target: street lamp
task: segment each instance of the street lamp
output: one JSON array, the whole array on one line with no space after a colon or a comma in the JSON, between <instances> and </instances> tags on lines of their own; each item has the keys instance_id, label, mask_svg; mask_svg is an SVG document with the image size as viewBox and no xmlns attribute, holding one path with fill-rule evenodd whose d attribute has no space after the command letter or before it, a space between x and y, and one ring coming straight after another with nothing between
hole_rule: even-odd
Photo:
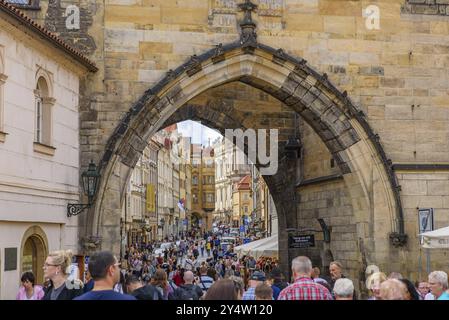
<instances>
[{"instance_id":1,"label":"street lamp","mask_svg":"<svg viewBox=\"0 0 449 320\"><path fill-rule=\"evenodd\" d=\"M88 204L67 204L67 217L75 216L79 214L86 209L92 207L94 197L96 193L100 177L95 164L92 160L89 165L88 170L83 172L81 176L82 178L82 185L84 193L88 198Z\"/></svg>"}]
</instances>

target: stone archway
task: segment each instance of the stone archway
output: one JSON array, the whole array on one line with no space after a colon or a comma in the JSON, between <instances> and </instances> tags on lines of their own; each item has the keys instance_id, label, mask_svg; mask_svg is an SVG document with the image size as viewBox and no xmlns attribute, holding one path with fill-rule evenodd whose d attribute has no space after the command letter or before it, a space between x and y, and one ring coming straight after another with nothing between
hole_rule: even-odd
<instances>
[{"instance_id":1,"label":"stone archway","mask_svg":"<svg viewBox=\"0 0 449 320\"><path fill-rule=\"evenodd\" d=\"M120 122L109 139L99 165L102 176L100 186L88 225L91 233L102 237L101 248L118 251L119 242L118 229L122 197L129 175L151 136L166 125L172 115L192 99L209 89L231 82L241 82L270 94L302 117L314 130L332 154L343 175L344 182L349 192L354 212L353 221L357 226L357 236L360 241L359 248L370 261L382 260L389 255L389 235L396 246L404 244L405 240L401 203L395 176L377 135L373 132L364 116L346 95L332 85L325 74L319 74L307 65L305 60L295 58L284 52L256 42L254 28L242 25L242 36L240 41L217 47L199 56L193 56L190 60L173 71L169 71L164 79L147 91L132 107ZM278 210L280 231L291 225L292 217L288 216L293 206L287 202L297 192L289 179L290 166L286 163L282 164L286 170L265 178ZM221 131L227 128L244 127L224 111L220 121L213 123L203 115L195 115ZM288 251L285 232L280 234L280 252ZM389 230L382 234L379 230ZM189 111L192 118L194 111Z\"/></svg>"}]
</instances>

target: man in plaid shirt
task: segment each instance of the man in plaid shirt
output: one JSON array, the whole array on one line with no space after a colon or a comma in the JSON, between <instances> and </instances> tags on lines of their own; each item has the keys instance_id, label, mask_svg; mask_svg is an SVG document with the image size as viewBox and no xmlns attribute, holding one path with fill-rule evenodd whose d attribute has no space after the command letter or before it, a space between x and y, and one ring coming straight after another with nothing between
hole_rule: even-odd
<instances>
[{"instance_id":1,"label":"man in plaid shirt","mask_svg":"<svg viewBox=\"0 0 449 320\"><path fill-rule=\"evenodd\" d=\"M309 258L304 256L299 256L292 260L292 269L295 282L281 291L278 297L278 300L333 300L332 296L327 288L313 281L311 277L312 271L312 264Z\"/></svg>"}]
</instances>

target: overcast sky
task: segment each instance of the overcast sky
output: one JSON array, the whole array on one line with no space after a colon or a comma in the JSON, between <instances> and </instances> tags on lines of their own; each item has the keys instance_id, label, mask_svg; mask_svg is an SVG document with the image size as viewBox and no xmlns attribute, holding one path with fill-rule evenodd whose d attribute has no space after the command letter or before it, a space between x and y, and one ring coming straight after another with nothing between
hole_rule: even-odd
<instances>
[{"instance_id":1,"label":"overcast sky","mask_svg":"<svg viewBox=\"0 0 449 320\"><path fill-rule=\"evenodd\" d=\"M205 146L208 146L209 141L209 137L211 145L217 137L221 137L220 133L203 125L199 122L189 120L182 122L177 124L178 130L184 137L192 137L192 143L196 144L200 143Z\"/></svg>"}]
</instances>

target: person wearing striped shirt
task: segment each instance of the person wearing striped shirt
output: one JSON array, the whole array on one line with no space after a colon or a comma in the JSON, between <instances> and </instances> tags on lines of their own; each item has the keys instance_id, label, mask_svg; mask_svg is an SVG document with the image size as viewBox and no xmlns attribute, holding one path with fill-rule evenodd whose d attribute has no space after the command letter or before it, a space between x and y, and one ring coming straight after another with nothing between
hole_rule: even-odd
<instances>
[{"instance_id":1,"label":"person wearing striped shirt","mask_svg":"<svg viewBox=\"0 0 449 320\"><path fill-rule=\"evenodd\" d=\"M200 272L199 283L196 284L202 289L205 294L210 287L211 287L214 282L214 281L211 277L207 275L207 270L208 272L207 266L203 266L200 268Z\"/></svg>"}]
</instances>

